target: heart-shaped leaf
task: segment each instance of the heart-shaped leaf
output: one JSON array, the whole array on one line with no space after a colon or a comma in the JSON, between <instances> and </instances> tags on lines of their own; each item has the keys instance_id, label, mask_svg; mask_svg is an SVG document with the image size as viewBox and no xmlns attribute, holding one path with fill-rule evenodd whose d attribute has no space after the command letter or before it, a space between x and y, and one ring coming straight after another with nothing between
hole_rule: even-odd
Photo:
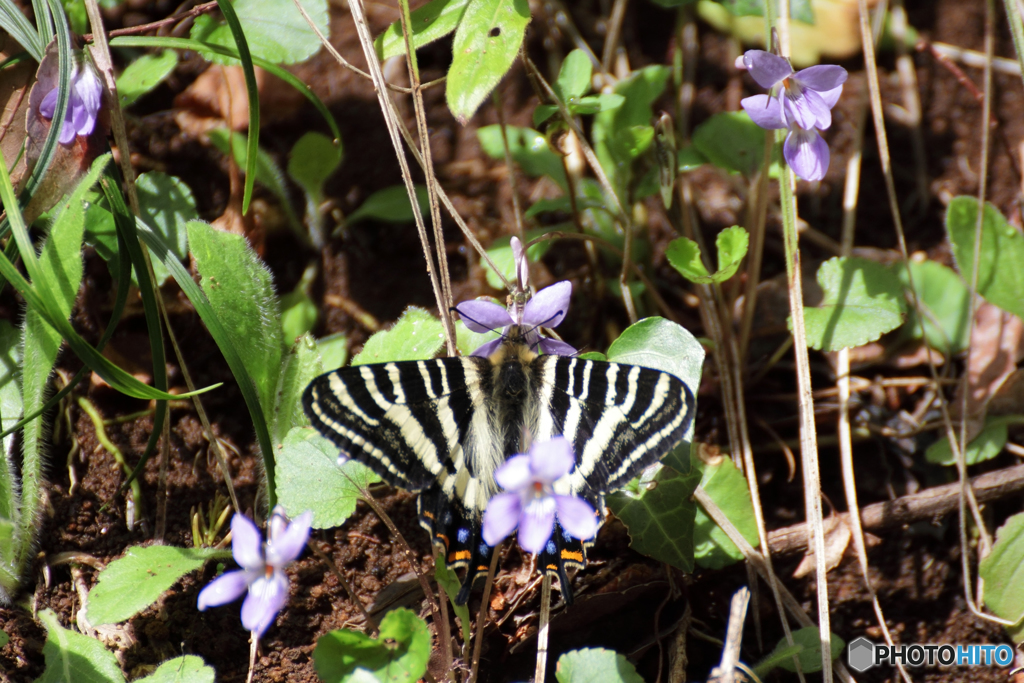
<instances>
[{"instance_id":1,"label":"heart-shaped leaf","mask_svg":"<svg viewBox=\"0 0 1024 683\"><path fill-rule=\"evenodd\" d=\"M348 683L359 669L373 674L380 683L413 683L425 674L430 654L431 637L426 623L408 609L398 608L388 613L381 622L378 638L372 638L356 631L341 629L330 632L319 639L313 654L316 671L323 683Z\"/></svg>"}]
</instances>

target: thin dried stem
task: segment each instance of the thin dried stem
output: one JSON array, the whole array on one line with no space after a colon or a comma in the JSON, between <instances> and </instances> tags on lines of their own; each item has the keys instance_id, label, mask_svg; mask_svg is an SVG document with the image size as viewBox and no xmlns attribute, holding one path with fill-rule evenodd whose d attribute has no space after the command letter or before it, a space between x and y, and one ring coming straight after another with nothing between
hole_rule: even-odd
<instances>
[{"instance_id":1,"label":"thin dried stem","mask_svg":"<svg viewBox=\"0 0 1024 683\"><path fill-rule=\"evenodd\" d=\"M540 609L539 624L537 638L537 650L535 675L532 683L544 683L546 674L548 653L551 590L552 578L550 573L545 570L541 586Z\"/></svg>"},{"instance_id":2,"label":"thin dried stem","mask_svg":"<svg viewBox=\"0 0 1024 683\"><path fill-rule=\"evenodd\" d=\"M856 490L856 480L853 464L852 438L849 414L850 386L850 357L849 348L843 348L837 354L837 385L839 401L838 422L838 438L844 490L855 549L867 590L871 599L877 622L887 645L892 646L893 641L868 569L868 561ZM842 235L842 256L849 256L853 248L864 132L868 102L867 97L861 97L857 104L854 148L848 158L846 183L844 189ZM877 43L885 11L883 7L876 9L872 30L873 41ZM910 683L910 679L902 662L897 662L897 667L904 681Z\"/></svg>"},{"instance_id":3,"label":"thin dried stem","mask_svg":"<svg viewBox=\"0 0 1024 683\"><path fill-rule=\"evenodd\" d=\"M478 675L483 638L489 607L489 600L496 571L497 564L501 549L501 541L493 550L481 602L481 606L478 612L475 629L471 669L468 683L475 683Z\"/></svg>"},{"instance_id":4,"label":"thin dried stem","mask_svg":"<svg viewBox=\"0 0 1024 683\"><path fill-rule=\"evenodd\" d=\"M415 189L396 120L397 117L385 92L386 86L366 20L361 0L352 0L349 4L361 46L370 69L378 99L413 211L419 237L439 314L444 322L444 327L447 347L450 355L456 355L454 332L450 314L451 301L447 300L434 263L429 238L419 206ZM445 248L442 241L437 247L439 252Z\"/></svg>"},{"instance_id":5,"label":"thin dried stem","mask_svg":"<svg viewBox=\"0 0 1024 683\"><path fill-rule=\"evenodd\" d=\"M612 71L612 63L616 54L621 34L621 30L626 8L628 4L628 0L615 0L607 25L607 29L602 56L601 64L602 70L606 73Z\"/></svg>"},{"instance_id":6,"label":"thin dried stem","mask_svg":"<svg viewBox=\"0 0 1024 683\"><path fill-rule=\"evenodd\" d=\"M423 170L426 177L431 218L437 262L440 278L441 294L445 305L443 310L438 311L445 328L449 356L456 356L454 324L450 312L453 300L439 205L438 204L436 175L433 163L417 58L411 37L412 32L410 11L408 0L399 0L403 36L406 47L406 58L412 90L415 116L420 143ZM380 93L382 107L391 110L390 100L384 93ZM409 195L414 204L414 213L419 213L419 207L415 195ZM425 255L429 260L433 258L424 242Z\"/></svg>"},{"instance_id":7,"label":"thin dried stem","mask_svg":"<svg viewBox=\"0 0 1024 683\"><path fill-rule=\"evenodd\" d=\"M494 105L498 115L505 162L508 174L508 179L512 200L515 225L515 234L523 244L527 243L522 221L522 214L516 178L516 167L509 147L506 120L500 94L496 88L492 94ZM570 195L573 201L576 199Z\"/></svg>"},{"instance_id":8,"label":"thin dried stem","mask_svg":"<svg viewBox=\"0 0 1024 683\"><path fill-rule=\"evenodd\" d=\"M1020 8L1016 0L1004 0L1004 6L1007 16L1009 26L1014 45L1017 58L1017 72L1024 80L1024 23L1021 16ZM991 55L986 55L986 64L995 66Z\"/></svg>"},{"instance_id":9,"label":"thin dried stem","mask_svg":"<svg viewBox=\"0 0 1024 683\"><path fill-rule=\"evenodd\" d=\"M821 501L819 459L808 349L805 330L802 285L802 270L798 245L795 176L792 169L785 165L780 180L780 195L787 277L798 390L798 406L800 421L800 450L807 521L813 529L813 542L818 610L818 622L824 683L832 683L830 647L831 638L827 573ZM770 24L778 31L783 57L789 54L788 32L789 0L777 0L766 4L770 9ZM776 131L776 142L782 145L785 131Z\"/></svg>"}]
</instances>

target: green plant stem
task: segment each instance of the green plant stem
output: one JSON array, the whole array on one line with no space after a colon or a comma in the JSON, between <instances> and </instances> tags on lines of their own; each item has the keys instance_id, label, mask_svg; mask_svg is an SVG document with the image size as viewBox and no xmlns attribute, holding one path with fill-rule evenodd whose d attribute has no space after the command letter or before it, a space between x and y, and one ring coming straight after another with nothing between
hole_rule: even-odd
<instances>
[{"instance_id":1,"label":"green plant stem","mask_svg":"<svg viewBox=\"0 0 1024 683\"><path fill-rule=\"evenodd\" d=\"M106 431L103 417L95 406L86 397L80 397L77 404L90 418L94 427L97 440L114 458L128 477L132 472L132 468L127 464L121 451L110 439ZM140 517L142 513L142 495L140 483L137 478L131 483L131 501L135 507L135 514Z\"/></svg>"}]
</instances>

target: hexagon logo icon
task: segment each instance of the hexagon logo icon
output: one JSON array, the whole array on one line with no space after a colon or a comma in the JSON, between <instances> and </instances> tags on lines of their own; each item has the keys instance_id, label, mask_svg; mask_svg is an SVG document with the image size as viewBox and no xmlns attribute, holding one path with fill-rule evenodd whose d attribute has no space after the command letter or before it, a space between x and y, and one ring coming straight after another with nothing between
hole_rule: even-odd
<instances>
[{"instance_id":1,"label":"hexagon logo icon","mask_svg":"<svg viewBox=\"0 0 1024 683\"><path fill-rule=\"evenodd\" d=\"M850 668L858 672L863 672L870 668L874 665L874 651L875 647L872 642L863 637L860 637L848 644L848 664Z\"/></svg>"}]
</instances>

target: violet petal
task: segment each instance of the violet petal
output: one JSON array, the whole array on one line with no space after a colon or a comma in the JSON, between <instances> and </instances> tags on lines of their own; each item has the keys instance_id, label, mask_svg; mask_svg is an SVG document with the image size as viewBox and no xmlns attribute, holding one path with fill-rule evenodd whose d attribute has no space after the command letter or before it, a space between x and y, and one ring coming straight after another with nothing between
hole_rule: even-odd
<instances>
[{"instance_id":1,"label":"violet petal","mask_svg":"<svg viewBox=\"0 0 1024 683\"><path fill-rule=\"evenodd\" d=\"M232 534L232 554L235 560L244 570L262 570L264 566L264 560L262 550L262 536L256 525L244 515L237 513L233 516L231 524Z\"/></svg>"},{"instance_id":2,"label":"violet petal","mask_svg":"<svg viewBox=\"0 0 1024 683\"><path fill-rule=\"evenodd\" d=\"M306 511L292 521L280 535L272 537L268 543L266 551L267 564L277 568L282 568L297 558L305 547L309 534L313 516L312 511Z\"/></svg>"},{"instance_id":3,"label":"violet petal","mask_svg":"<svg viewBox=\"0 0 1024 683\"><path fill-rule=\"evenodd\" d=\"M525 249L518 237L513 236L510 241L511 248L513 253L517 279L519 287L521 291L527 291L529 284L529 266Z\"/></svg>"},{"instance_id":4,"label":"violet petal","mask_svg":"<svg viewBox=\"0 0 1024 683\"><path fill-rule=\"evenodd\" d=\"M51 120L53 118L59 93L57 88L52 88L43 98L39 107L39 113L44 119Z\"/></svg>"},{"instance_id":5,"label":"violet petal","mask_svg":"<svg viewBox=\"0 0 1024 683\"><path fill-rule=\"evenodd\" d=\"M816 127L818 111L809 103L808 94L804 92L798 87L791 87L783 90L783 103L786 120L790 127L795 126L808 130Z\"/></svg>"},{"instance_id":6,"label":"violet petal","mask_svg":"<svg viewBox=\"0 0 1024 683\"><path fill-rule=\"evenodd\" d=\"M760 86L769 89L776 85L784 79L793 74L793 70L790 64L786 59L762 50L749 50L743 54L743 59L749 73Z\"/></svg>"},{"instance_id":7,"label":"violet petal","mask_svg":"<svg viewBox=\"0 0 1024 683\"><path fill-rule=\"evenodd\" d=\"M538 344L540 350L545 354L549 355L572 356L576 355L577 351L574 347L563 341L545 337L540 340Z\"/></svg>"},{"instance_id":8,"label":"violet petal","mask_svg":"<svg viewBox=\"0 0 1024 683\"><path fill-rule=\"evenodd\" d=\"M529 465L534 480L550 485L568 473L576 463L572 445L564 436L557 436L549 440L536 442L531 446L529 456Z\"/></svg>"},{"instance_id":9,"label":"violet petal","mask_svg":"<svg viewBox=\"0 0 1024 683\"><path fill-rule=\"evenodd\" d=\"M804 69L796 73L792 79L805 88L820 92L828 91L840 86L847 81L848 73L844 68L836 65L816 65Z\"/></svg>"},{"instance_id":10,"label":"violet petal","mask_svg":"<svg viewBox=\"0 0 1024 683\"><path fill-rule=\"evenodd\" d=\"M771 130L787 128L787 125L782 115L782 111L778 99L761 94L741 99L741 105L755 124L764 129Z\"/></svg>"},{"instance_id":11,"label":"violet petal","mask_svg":"<svg viewBox=\"0 0 1024 683\"><path fill-rule=\"evenodd\" d=\"M518 526L522 510L521 497L519 493L511 492L497 494L491 498L484 513L482 525L482 535L484 542L493 547L510 534Z\"/></svg>"},{"instance_id":12,"label":"violet petal","mask_svg":"<svg viewBox=\"0 0 1024 683\"><path fill-rule=\"evenodd\" d=\"M519 545L528 552L536 554L542 551L550 538L552 534L556 512L556 506L554 498L550 496L531 499L525 506L520 516L518 539Z\"/></svg>"},{"instance_id":13,"label":"violet petal","mask_svg":"<svg viewBox=\"0 0 1024 683\"><path fill-rule=\"evenodd\" d=\"M829 150L827 144L815 130L804 130L793 128L786 139L784 146L784 157L797 176L805 180L812 181L822 180L829 165Z\"/></svg>"},{"instance_id":14,"label":"violet petal","mask_svg":"<svg viewBox=\"0 0 1024 683\"><path fill-rule=\"evenodd\" d=\"M830 110L835 106L843 90L843 86L841 85L833 89L817 92Z\"/></svg>"},{"instance_id":15,"label":"violet petal","mask_svg":"<svg viewBox=\"0 0 1024 683\"><path fill-rule=\"evenodd\" d=\"M78 135L87 136L93 132L102 100L102 84L90 66L84 66L79 77L73 84L73 92L82 108L82 120L76 120L75 129Z\"/></svg>"},{"instance_id":16,"label":"violet petal","mask_svg":"<svg viewBox=\"0 0 1024 683\"><path fill-rule=\"evenodd\" d=\"M824 130L830 127L832 120L831 113L831 109L818 92L807 90L804 93L804 99L810 111L812 111L816 119L814 127L820 130Z\"/></svg>"},{"instance_id":17,"label":"violet petal","mask_svg":"<svg viewBox=\"0 0 1024 683\"><path fill-rule=\"evenodd\" d=\"M250 586L248 595L243 603L241 611L241 618L243 626L248 630L255 633L257 637L261 636L274 621L277 615L287 602L289 589L288 575L281 571L275 571L269 576L261 577Z\"/></svg>"},{"instance_id":18,"label":"violet petal","mask_svg":"<svg viewBox=\"0 0 1024 683\"><path fill-rule=\"evenodd\" d=\"M197 603L199 611L203 611L209 607L214 607L229 603L240 597L247 589L247 579L246 572L237 570L223 574L205 586L199 594Z\"/></svg>"},{"instance_id":19,"label":"violet petal","mask_svg":"<svg viewBox=\"0 0 1024 683\"><path fill-rule=\"evenodd\" d=\"M541 325L547 327L556 327L564 318L567 312L572 292L572 281L565 280L556 283L537 292L526 304L524 308L523 325L530 327Z\"/></svg>"},{"instance_id":20,"label":"violet petal","mask_svg":"<svg viewBox=\"0 0 1024 683\"><path fill-rule=\"evenodd\" d=\"M531 456L519 454L510 458L494 472L494 480L505 490L519 490L529 485L532 479Z\"/></svg>"},{"instance_id":21,"label":"violet petal","mask_svg":"<svg viewBox=\"0 0 1024 683\"><path fill-rule=\"evenodd\" d=\"M471 300L461 302L455 307L467 328L476 333L483 333L501 329L515 322L504 307L489 301L481 300Z\"/></svg>"},{"instance_id":22,"label":"violet petal","mask_svg":"<svg viewBox=\"0 0 1024 683\"><path fill-rule=\"evenodd\" d=\"M489 357L499 349L504 341L505 340L500 337L483 344L472 352L470 355L477 357Z\"/></svg>"},{"instance_id":23,"label":"violet petal","mask_svg":"<svg viewBox=\"0 0 1024 683\"><path fill-rule=\"evenodd\" d=\"M581 540L588 540L594 537L598 528L598 521L594 510L586 500L573 496L555 495L558 522L571 537Z\"/></svg>"}]
</instances>

